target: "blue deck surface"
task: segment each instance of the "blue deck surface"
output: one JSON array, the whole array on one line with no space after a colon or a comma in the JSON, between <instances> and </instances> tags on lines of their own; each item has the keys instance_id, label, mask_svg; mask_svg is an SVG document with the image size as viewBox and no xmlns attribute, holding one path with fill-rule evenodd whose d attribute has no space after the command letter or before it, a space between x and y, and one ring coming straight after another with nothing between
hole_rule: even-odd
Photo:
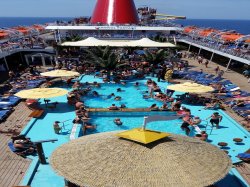
<instances>
[{"instance_id":1,"label":"blue deck surface","mask_svg":"<svg viewBox=\"0 0 250 187\"><path fill-rule=\"evenodd\" d=\"M43 145L46 157L50 157L51 153L59 146L69 141L70 141L70 134L72 127L72 121L75 116L74 107L70 106L66 102L66 96L56 97L50 100L59 102L56 110L46 109L46 115L41 119L36 120L27 135L33 141L48 139L58 139L58 141L54 143L44 143ZM228 151L233 163L238 162L236 155L245 151L250 147L250 142L249 140L250 136L248 132L238 125L235 121L222 111L218 111L223 117L219 130L214 128L211 134L209 134L211 127L208 127L208 141L217 146L218 142L227 142L228 146L224 149ZM89 132L87 133L106 132L104 131L118 130L134 128L136 126L141 126L143 119L143 115L127 117L121 115L120 118L124 121L124 125L117 127L112 120L116 116L114 115L110 117L104 116L97 113L91 115L93 123L97 123L97 130L94 132ZM58 176L49 165L39 165L31 183L31 187L41 187L46 186L51 187L64 185L64 181L62 177ZM184 134L179 127L180 127L181 120L175 120L175 121L163 123L155 122L148 124L148 128L165 131L173 133ZM213 110L205 110L200 106L192 106L186 105L186 107L191 109L193 115L198 116L202 119L205 119L213 113ZM233 187L240 186L236 179L237 177L234 173L230 172L230 174L223 180L218 183L218 186ZM53 121L65 121L65 128L60 135L54 133L53 126ZM86 81L91 82L97 81L98 82L103 82L99 79L94 79L93 76L87 75L82 78L82 82ZM233 138L243 138L243 143L238 145L233 142ZM167 83L161 82L158 84L163 88L167 88ZM200 126L201 130L204 130L206 122L202 122ZM107 123L109 124L108 129L103 125ZM32 171L30 171L26 174L27 178ZM29 157L34 159L34 163L37 157ZM145 82L145 80L141 80L140 82ZM22 181L28 181L26 179Z\"/></svg>"}]
</instances>

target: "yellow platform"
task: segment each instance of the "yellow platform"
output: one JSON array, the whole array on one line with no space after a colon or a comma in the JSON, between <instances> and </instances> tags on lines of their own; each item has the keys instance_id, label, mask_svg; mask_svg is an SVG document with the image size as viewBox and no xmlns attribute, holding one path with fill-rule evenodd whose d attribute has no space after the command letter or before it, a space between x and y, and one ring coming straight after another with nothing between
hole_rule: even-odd
<instances>
[{"instance_id":1,"label":"yellow platform","mask_svg":"<svg viewBox=\"0 0 250 187\"><path fill-rule=\"evenodd\" d=\"M126 139L132 140L138 142L145 144L147 144L156 141L165 137L169 136L170 134L162 132L150 130L144 130L140 128L136 128L134 129L133 129L116 134L116 136Z\"/></svg>"}]
</instances>

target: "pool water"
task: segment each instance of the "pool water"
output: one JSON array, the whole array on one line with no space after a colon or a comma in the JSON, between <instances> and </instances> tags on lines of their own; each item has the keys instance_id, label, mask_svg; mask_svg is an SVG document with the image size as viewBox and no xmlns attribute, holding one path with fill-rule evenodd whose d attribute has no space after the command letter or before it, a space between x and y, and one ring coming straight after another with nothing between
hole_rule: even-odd
<instances>
[{"instance_id":1,"label":"pool water","mask_svg":"<svg viewBox=\"0 0 250 187\"><path fill-rule=\"evenodd\" d=\"M70 134L73 125L72 122L75 116L74 107L68 105L67 102L66 96L60 96L62 97L51 98L51 102L59 102L57 109L53 110L45 108L43 103L42 105L47 113L43 118L35 120L34 124L32 124L32 128L28 131L27 135L33 141L51 139L58 139L58 141L54 143L44 143L43 145L45 154L48 162L51 154L56 148L70 140ZM235 156L239 153L245 152L250 146L250 134L239 125L229 116L221 110L217 110L223 118L219 129L213 129L209 126L209 122L204 119L208 118L215 110L204 110L202 106L198 106L184 105L191 110L193 115L198 116L203 120L199 126L201 130L207 130L208 135L208 142L216 146L217 146L218 142L226 142L229 144L225 149L229 151L229 155L233 163L239 162L239 159ZM142 126L144 116L151 115L172 115L174 112L127 112L123 113L119 112L109 112L108 114L103 112L96 112L94 113L90 113L91 119L90 123L97 124L97 131L88 131L87 134L97 133L118 130L125 130ZM118 93L122 98L122 102L126 102L127 107L135 108L142 107L148 107L153 103L161 104L159 102L152 100L144 100L140 91L147 90L146 86L144 86L146 79L138 81L141 85L139 91L133 86L134 82L128 82L126 86L110 84L105 84L99 89L95 88L99 93L105 96L113 92L117 94L116 90L119 86L126 91ZM63 177L57 175L49 164L44 166L40 164L30 184L33 187L41 187L46 186L50 187L59 186L64 186L64 182ZM147 125L148 130L149 129L185 135L185 133L180 129L181 119L163 122L152 122ZM110 99L104 100L93 98L89 96L83 98L86 104L96 108L99 107L109 107L114 101ZM239 186L235 176L231 172L226 179L219 182L217 186L230 187ZM58 120L59 121L66 121L61 134L55 134L53 128L53 122ZM86 74L81 80L81 82L102 82L102 80ZM123 126L116 126L113 121L113 119L119 117L123 122ZM240 144L235 144L232 138L242 138L244 141ZM165 82L159 82L159 86L165 90L168 84ZM192 136L196 133L192 128L191 134ZM29 157L35 161L37 156L33 157ZM25 186L28 183L21 183ZM117 105L122 103L116 102ZM27 172L26 176L31 173Z\"/></svg>"},{"instance_id":2,"label":"pool water","mask_svg":"<svg viewBox=\"0 0 250 187\"><path fill-rule=\"evenodd\" d=\"M117 106L121 106L121 104L125 104L127 108L146 108L150 107L154 103L158 105L157 106L161 107L163 102L159 101L156 100L152 98L146 99L143 98L143 95L148 95L150 94L144 92L149 90L148 89L144 82L139 85L141 86L135 87L133 82L130 82L125 85L117 84L113 84L103 83L100 88L95 88L90 91L87 96L83 97L86 105L90 108L107 108L112 105L110 104L114 104ZM116 94L114 95L116 96L120 96L121 100L117 101L114 99L115 97L108 98L108 96L112 93ZM96 97L94 97L92 93L93 91L97 91L100 95ZM121 88L122 92L117 92L117 88Z\"/></svg>"},{"instance_id":3,"label":"pool water","mask_svg":"<svg viewBox=\"0 0 250 187\"><path fill-rule=\"evenodd\" d=\"M172 112L132 112L134 113L128 112L109 112L108 114L104 112L93 112L90 116L91 118L90 123L97 125L97 127L95 131L91 130L87 131L87 134L91 134L96 133L113 131L120 130L127 130L135 128L139 128L142 127L144 116L159 115L169 116L170 115L174 115L174 113ZM174 120L168 121L157 121L148 123L146 127L147 129L165 132L179 134L185 135L185 132L180 128L182 120L178 119ZM120 118L123 123L121 126L117 126L114 122L115 117L116 118ZM194 136L194 131L191 131L190 136Z\"/></svg>"}]
</instances>

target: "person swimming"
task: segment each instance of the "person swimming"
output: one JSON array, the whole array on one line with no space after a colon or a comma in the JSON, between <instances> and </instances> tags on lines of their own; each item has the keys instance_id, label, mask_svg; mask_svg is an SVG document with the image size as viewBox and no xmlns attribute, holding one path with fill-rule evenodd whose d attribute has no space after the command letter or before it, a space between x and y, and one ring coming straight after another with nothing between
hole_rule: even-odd
<instances>
[{"instance_id":1,"label":"person swimming","mask_svg":"<svg viewBox=\"0 0 250 187\"><path fill-rule=\"evenodd\" d=\"M114 123L118 126L122 125L124 123L119 119L121 118L115 118L114 121Z\"/></svg>"},{"instance_id":2,"label":"person swimming","mask_svg":"<svg viewBox=\"0 0 250 187\"><path fill-rule=\"evenodd\" d=\"M116 94L112 93L106 97L108 98L106 99L109 99L115 96L115 95Z\"/></svg>"},{"instance_id":3,"label":"person swimming","mask_svg":"<svg viewBox=\"0 0 250 187\"><path fill-rule=\"evenodd\" d=\"M122 92L125 91L120 88L117 88L117 92Z\"/></svg>"},{"instance_id":4,"label":"person swimming","mask_svg":"<svg viewBox=\"0 0 250 187\"><path fill-rule=\"evenodd\" d=\"M121 96L116 96L114 99L114 100L119 101L121 100Z\"/></svg>"},{"instance_id":5,"label":"person swimming","mask_svg":"<svg viewBox=\"0 0 250 187\"><path fill-rule=\"evenodd\" d=\"M100 96L99 95L99 93L97 91L93 91L92 93L94 97Z\"/></svg>"}]
</instances>

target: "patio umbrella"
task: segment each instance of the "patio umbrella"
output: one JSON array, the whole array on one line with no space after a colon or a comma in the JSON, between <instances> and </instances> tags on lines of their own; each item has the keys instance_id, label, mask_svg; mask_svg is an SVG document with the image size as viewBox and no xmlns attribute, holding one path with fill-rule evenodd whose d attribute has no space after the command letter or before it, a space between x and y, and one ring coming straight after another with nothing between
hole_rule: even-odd
<instances>
[{"instance_id":1,"label":"patio umbrella","mask_svg":"<svg viewBox=\"0 0 250 187\"><path fill-rule=\"evenodd\" d=\"M64 95L65 95L69 92L67 90L59 88L34 88L36 89L23 90L15 94L15 96L17 96L21 98L37 99L44 98L49 98L56 97Z\"/></svg>"},{"instance_id":2,"label":"patio umbrella","mask_svg":"<svg viewBox=\"0 0 250 187\"><path fill-rule=\"evenodd\" d=\"M225 177L231 167L231 160L225 153L216 147L208 143L192 138L184 136L171 134L170 136L149 144L145 145L116 137L116 132L109 132L85 136L69 142L56 149L52 154L50 160L50 164L55 171L69 181L80 186L128 186L132 187L149 186L163 186L174 187L178 186L187 187L201 187L210 185Z\"/></svg>"},{"instance_id":3,"label":"patio umbrella","mask_svg":"<svg viewBox=\"0 0 250 187\"><path fill-rule=\"evenodd\" d=\"M188 82L186 82L182 84L171 85L167 87L169 89L181 92L200 93L203 93L210 92L214 90L211 86L205 86L200 84Z\"/></svg>"},{"instance_id":4,"label":"patio umbrella","mask_svg":"<svg viewBox=\"0 0 250 187\"><path fill-rule=\"evenodd\" d=\"M54 71L50 71L42 73L41 74L42 76L53 77L70 77L77 76L81 75L77 72L64 70L52 70Z\"/></svg>"}]
</instances>

